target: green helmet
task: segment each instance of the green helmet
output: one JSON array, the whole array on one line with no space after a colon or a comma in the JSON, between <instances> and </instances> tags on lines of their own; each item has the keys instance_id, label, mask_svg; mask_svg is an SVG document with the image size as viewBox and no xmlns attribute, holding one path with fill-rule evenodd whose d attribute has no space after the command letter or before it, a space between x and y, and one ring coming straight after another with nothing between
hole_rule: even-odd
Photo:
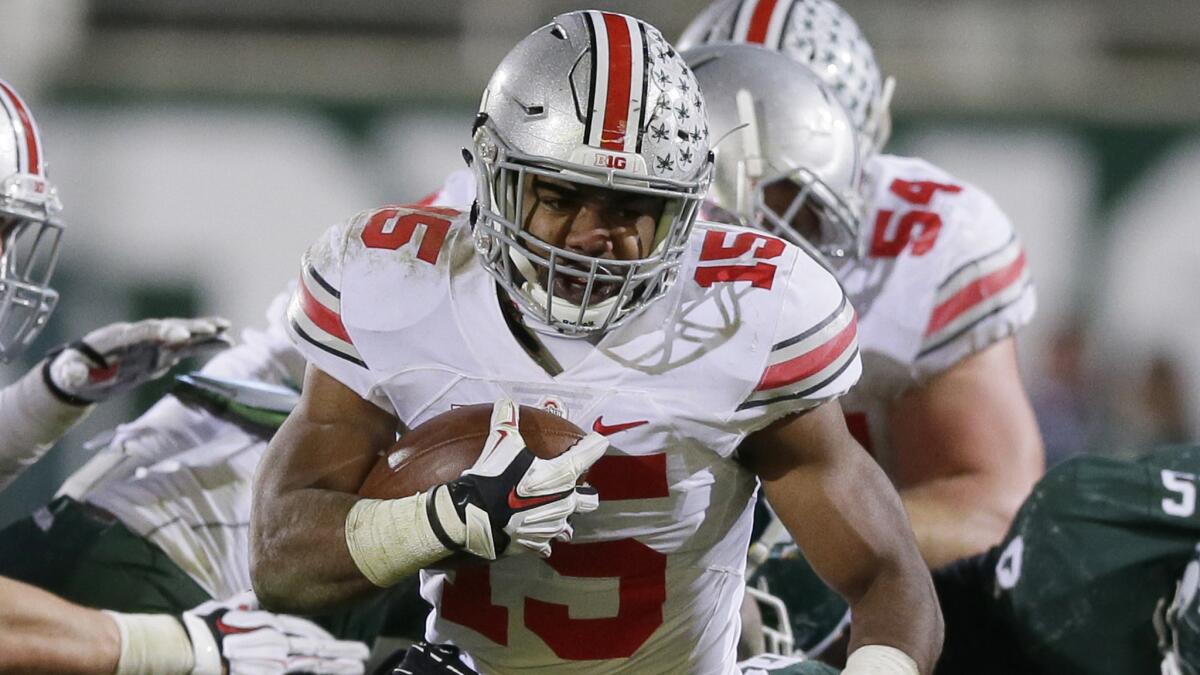
<instances>
[{"instance_id":1,"label":"green helmet","mask_svg":"<svg viewBox=\"0 0 1200 675\"><path fill-rule=\"evenodd\" d=\"M797 651L812 656L818 655L848 627L848 606L845 600L820 579L794 543L788 541L775 544L767 556L753 573L747 586L747 592L760 605L769 651L786 655Z\"/></svg>"},{"instance_id":2,"label":"green helmet","mask_svg":"<svg viewBox=\"0 0 1200 675\"><path fill-rule=\"evenodd\" d=\"M1200 592L1200 546L1197 546L1197 554L1187 566L1176 587L1174 598L1168 603L1167 598L1161 599L1153 620L1159 636L1159 646L1163 655L1162 668L1163 675L1200 675Z\"/></svg>"}]
</instances>

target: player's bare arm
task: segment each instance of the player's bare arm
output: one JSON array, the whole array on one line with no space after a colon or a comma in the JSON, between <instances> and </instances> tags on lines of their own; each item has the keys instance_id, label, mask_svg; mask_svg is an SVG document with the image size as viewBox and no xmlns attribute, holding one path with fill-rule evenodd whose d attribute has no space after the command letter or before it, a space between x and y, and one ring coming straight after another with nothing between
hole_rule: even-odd
<instances>
[{"instance_id":1,"label":"player's bare arm","mask_svg":"<svg viewBox=\"0 0 1200 675\"><path fill-rule=\"evenodd\" d=\"M551 461L532 456L519 429L519 407L504 397L493 406L489 434L474 465L463 471L461 478L399 499L361 499L356 495L377 457L391 444L398 421L318 369L310 365L300 406L269 448L258 481L258 501L252 517L251 570L253 584L272 606L310 612L324 611L376 589L387 586L457 551L488 561L526 551L549 557L552 541L570 541L572 531L566 520L574 513L594 510L598 505L596 492L586 485L573 488L582 474L607 450L607 439L591 433ZM520 488L523 494L543 495L537 504L524 509L503 496ZM306 564L281 573L275 572L302 558Z\"/></svg>"},{"instance_id":2,"label":"player's bare arm","mask_svg":"<svg viewBox=\"0 0 1200 675\"><path fill-rule=\"evenodd\" d=\"M929 567L937 567L963 557L976 554L1001 541L1018 508L1044 470L1043 443L1017 370L1015 338L1010 337L966 358L925 385L911 390L894 403L888 413L893 445L896 450L896 481L922 553Z\"/></svg>"},{"instance_id":3,"label":"player's bare arm","mask_svg":"<svg viewBox=\"0 0 1200 675\"><path fill-rule=\"evenodd\" d=\"M269 444L256 476L251 527L251 576L256 592L266 607L305 612L364 595L375 588L358 569L345 543L344 529L347 515L358 499L356 493L375 460L394 441L399 420L312 365L307 371L299 404Z\"/></svg>"},{"instance_id":4,"label":"player's bare arm","mask_svg":"<svg viewBox=\"0 0 1200 675\"><path fill-rule=\"evenodd\" d=\"M70 602L39 588L0 576L0 674L104 675L134 673L170 675L228 672L236 673L259 672L267 663L272 672L297 672L296 667L317 672L361 673L368 654L367 646L359 642L336 640L322 628L302 618L276 615L258 610L258 603L249 591L222 602L211 600L180 614L130 614L99 610Z\"/></svg>"},{"instance_id":5,"label":"player's bare arm","mask_svg":"<svg viewBox=\"0 0 1200 675\"><path fill-rule=\"evenodd\" d=\"M747 465L760 477L767 499L821 578L846 598L852 610L850 653L869 644L891 647L909 656L922 673L931 673L942 643L943 625L931 578L921 558L898 497L882 470L850 435L844 424L840 406L832 401L802 415L785 418L748 437L739 451Z\"/></svg>"},{"instance_id":6,"label":"player's bare arm","mask_svg":"<svg viewBox=\"0 0 1200 675\"><path fill-rule=\"evenodd\" d=\"M94 673L106 675L115 671L120 651L120 638L116 624L99 611L74 605L40 589L7 579L0 578L0 666L0 673Z\"/></svg>"}]
</instances>

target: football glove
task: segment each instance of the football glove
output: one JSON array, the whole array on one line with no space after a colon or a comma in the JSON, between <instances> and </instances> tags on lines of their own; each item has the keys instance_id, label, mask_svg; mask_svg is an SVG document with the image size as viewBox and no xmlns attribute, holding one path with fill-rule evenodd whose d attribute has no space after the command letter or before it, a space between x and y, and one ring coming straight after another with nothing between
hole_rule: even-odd
<instances>
[{"instance_id":1,"label":"football glove","mask_svg":"<svg viewBox=\"0 0 1200 675\"><path fill-rule=\"evenodd\" d=\"M607 438L591 432L558 457L549 460L537 458L528 449L518 429L519 407L508 399L500 399L493 408L490 433L479 458L459 479L438 487L427 503L430 522L439 540L450 550L464 550L488 561L527 550L549 558L552 540L570 541L574 531L568 520L573 514L590 512L598 508L598 496L593 487L575 484L592 464L602 456L608 447ZM458 522L444 522L445 511L433 507L441 490L448 491ZM448 535L448 531L465 532L461 542Z\"/></svg>"},{"instance_id":2,"label":"football glove","mask_svg":"<svg viewBox=\"0 0 1200 675\"><path fill-rule=\"evenodd\" d=\"M246 592L225 601L209 601L183 614L183 620L193 645L195 660L193 675L221 675L224 669L230 675L274 675L286 673L310 673L344 675L361 675L365 670L364 662L369 657L369 649L361 642L337 640L321 627L305 619L260 610L253 592Z\"/></svg>"},{"instance_id":3,"label":"football glove","mask_svg":"<svg viewBox=\"0 0 1200 675\"><path fill-rule=\"evenodd\" d=\"M116 323L92 331L79 340L49 354L43 369L43 378L50 389L61 400L78 405L88 405L120 394L161 376L183 359L223 349L231 345L224 333L230 325L226 319L211 317L194 319L152 319L131 323Z\"/></svg>"}]
</instances>

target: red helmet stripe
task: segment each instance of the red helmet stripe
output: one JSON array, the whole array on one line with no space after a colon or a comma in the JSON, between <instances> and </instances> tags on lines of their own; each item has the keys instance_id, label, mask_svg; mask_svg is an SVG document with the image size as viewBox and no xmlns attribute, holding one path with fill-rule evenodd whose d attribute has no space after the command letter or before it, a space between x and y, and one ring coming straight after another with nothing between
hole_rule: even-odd
<instances>
[{"instance_id":1,"label":"red helmet stripe","mask_svg":"<svg viewBox=\"0 0 1200 675\"><path fill-rule=\"evenodd\" d=\"M16 92L4 82L0 80L0 91L4 94L11 106L16 112L21 124L24 138L25 162L24 172L32 174L41 174L40 155L37 130L30 115L23 101Z\"/></svg>"},{"instance_id":2,"label":"red helmet stripe","mask_svg":"<svg viewBox=\"0 0 1200 675\"><path fill-rule=\"evenodd\" d=\"M608 68L606 106L600 140L600 148L619 152L625 150L629 114L633 59L630 29L625 17L617 14L602 13L608 40Z\"/></svg>"},{"instance_id":3,"label":"red helmet stripe","mask_svg":"<svg viewBox=\"0 0 1200 675\"><path fill-rule=\"evenodd\" d=\"M621 14L591 10L586 13L593 58L592 84L589 94L589 112L585 128L585 144L605 150L630 153L638 151L646 84L648 60L642 26L638 20Z\"/></svg>"},{"instance_id":4,"label":"red helmet stripe","mask_svg":"<svg viewBox=\"0 0 1200 675\"><path fill-rule=\"evenodd\" d=\"M778 0L758 0L751 15L745 40L751 43L764 44L767 38L771 20Z\"/></svg>"}]
</instances>

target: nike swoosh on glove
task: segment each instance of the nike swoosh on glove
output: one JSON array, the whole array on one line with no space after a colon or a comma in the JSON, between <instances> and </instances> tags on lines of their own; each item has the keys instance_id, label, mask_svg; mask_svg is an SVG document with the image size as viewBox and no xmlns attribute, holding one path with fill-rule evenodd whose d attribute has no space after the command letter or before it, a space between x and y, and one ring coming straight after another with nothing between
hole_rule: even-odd
<instances>
[{"instance_id":1,"label":"nike swoosh on glove","mask_svg":"<svg viewBox=\"0 0 1200 675\"><path fill-rule=\"evenodd\" d=\"M339 675L362 675L365 671L365 662L369 655L369 648L361 642L338 640L318 625L303 618L260 610L253 592L246 592L228 600L207 602L183 614L183 620L193 644L195 659L194 675L220 675L226 667L229 675L275 675L287 673L313 673Z\"/></svg>"},{"instance_id":2,"label":"nike swoosh on glove","mask_svg":"<svg viewBox=\"0 0 1200 675\"><path fill-rule=\"evenodd\" d=\"M577 481L608 449L608 440L599 434L588 434L560 456L549 460L537 458L528 449L519 431L519 407L508 399L500 399L493 408L490 433L480 457L459 479L438 487L428 502L430 520L435 533L447 548L466 551L487 560L529 550L545 558L551 554L551 541L569 541L574 533L568 519L575 514L589 512L598 508L598 494L589 484L576 485ZM440 509L437 491L448 491L453 509ZM463 534L459 537L450 536L450 531Z\"/></svg>"}]
</instances>

